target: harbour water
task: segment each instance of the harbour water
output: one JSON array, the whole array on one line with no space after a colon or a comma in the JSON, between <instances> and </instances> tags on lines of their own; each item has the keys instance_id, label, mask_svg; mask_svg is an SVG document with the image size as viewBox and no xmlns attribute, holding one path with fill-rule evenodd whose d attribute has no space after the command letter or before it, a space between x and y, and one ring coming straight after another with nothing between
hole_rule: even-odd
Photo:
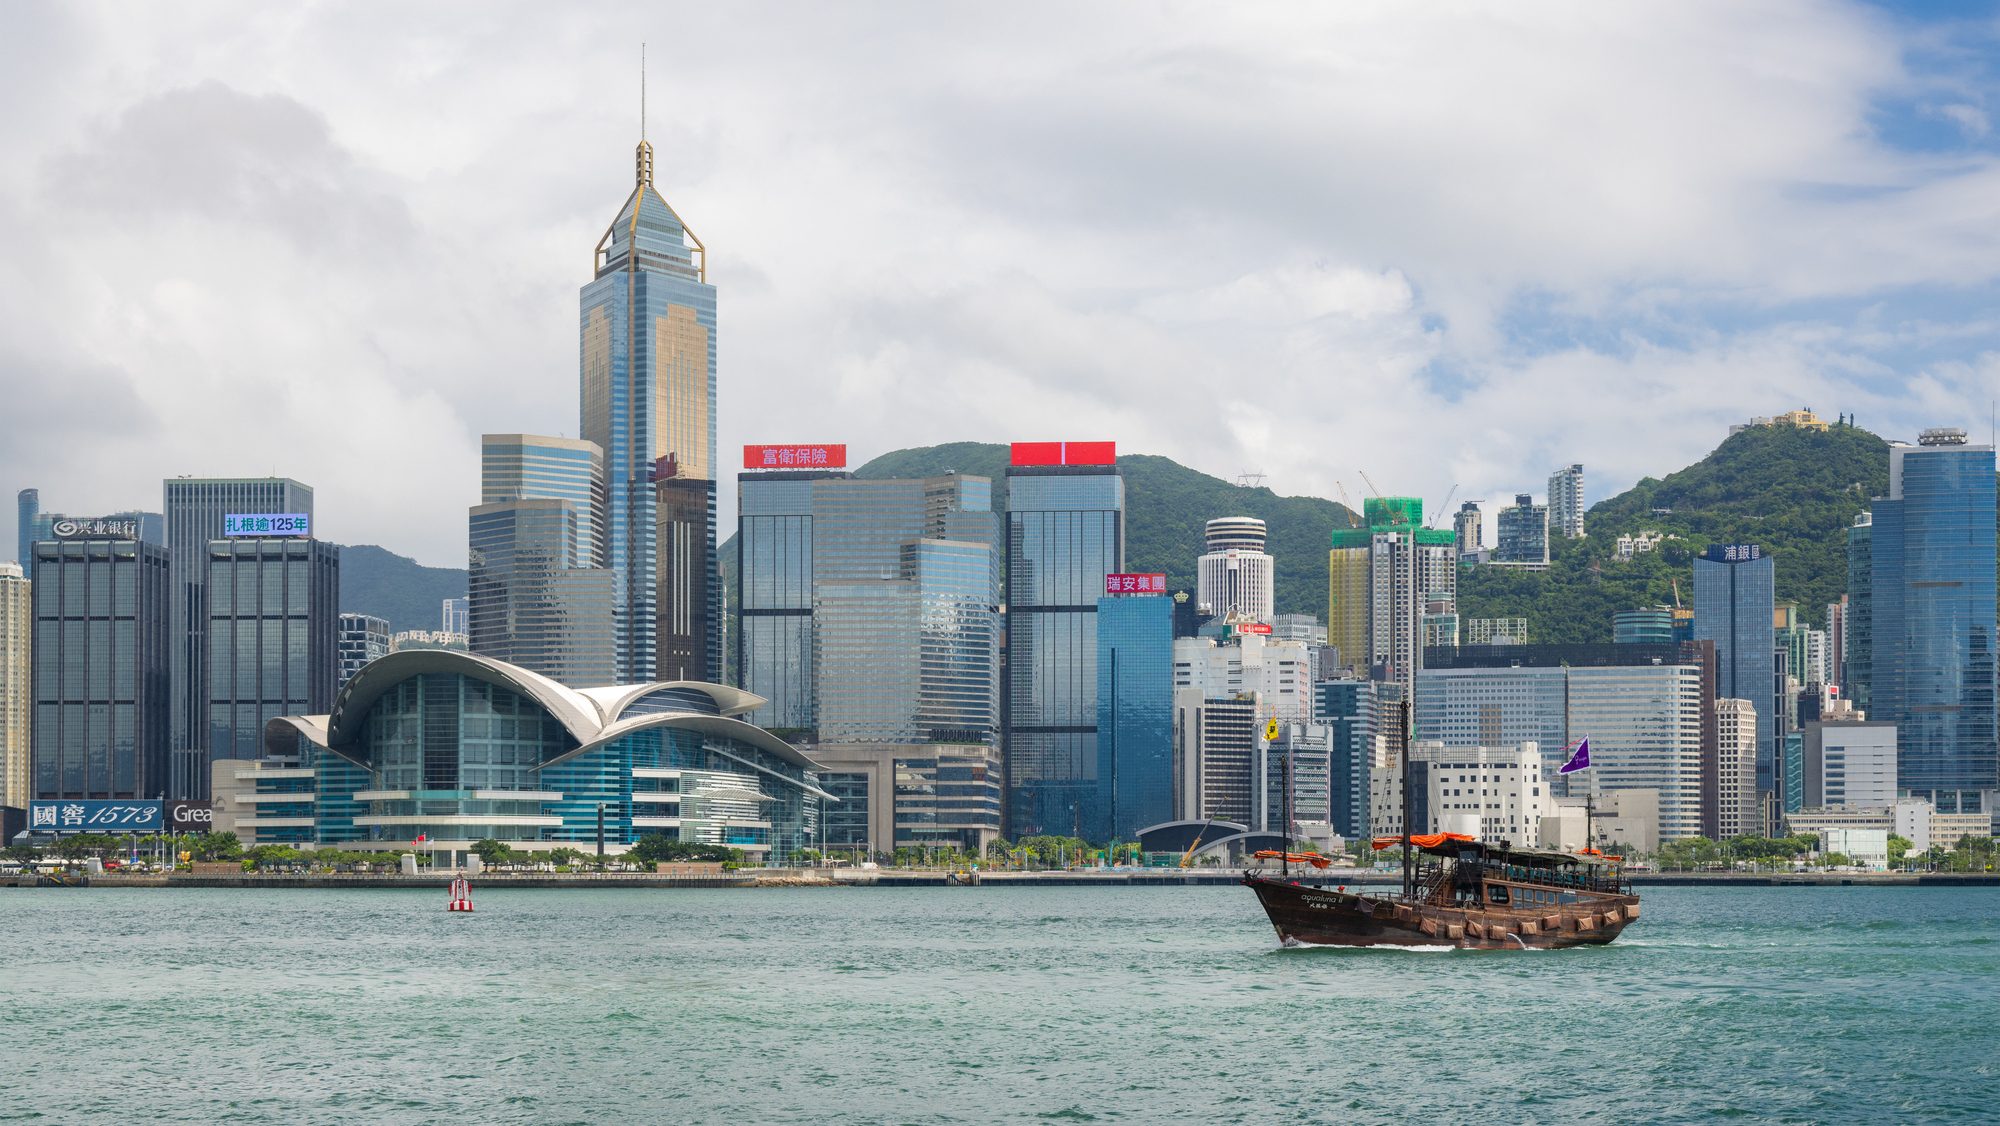
<instances>
[{"instance_id":1,"label":"harbour water","mask_svg":"<svg viewBox=\"0 0 2000 1126\"><path fill-rule=\"evenodd\" d=\"M476 913L450 916L438 890L0 890L0 1121L87 1122L1401 1122L1991 1121L2000 1114L2000 888L1664 888L1646 892L1644 919L1609 948L1515 953L1279 949L1251 896L1240 888L1009 888L826 890L475 890Z\"/></svg>"}]
</instances>

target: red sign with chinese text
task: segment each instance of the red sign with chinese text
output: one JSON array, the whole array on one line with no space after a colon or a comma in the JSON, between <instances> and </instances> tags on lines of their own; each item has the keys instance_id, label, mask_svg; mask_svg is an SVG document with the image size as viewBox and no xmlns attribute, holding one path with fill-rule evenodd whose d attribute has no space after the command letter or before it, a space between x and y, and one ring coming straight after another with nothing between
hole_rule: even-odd
<instances>
[{"instance_id":1,"label":"red sign with chinese text","mask_svg":"<svg viewBox=\"0 0 2000 1126\"><path fill-rule=\"evenodd\" d=\"M1166 589L1166 575L1162 573L1109 573L1105 579L1105 594L1164 594Z\"/></svg>"},{"instance_id":2,"label":"red sign with chinese text","mask_svg":"<svg viewBox=\"0 0 2000 1126\"><path fill-rule=\"evenodd\" d=\"M1238 623L1233 627L1235 632L1239 634L1253 634L1268 635L1273 632L1272 625L1260 623Z\"/></svg>"},{"instance_id":3,"label":"red sign with chinese text","mask_svg":"<svg viewBox=\"0 0 2000 1126\"><path fill-rule=\"evenodd\" d=\"M748 469L841 468L846 466L846 446L842 444L792 444L788 445L745 445L743 468Z\"/></svg>"},{"instance_id":4,"label":"red sign with chinese text","mask_svg":"<svg viewBox=\"0 0 2000 1126\"><path fill-rule=\"evenodd\" d=\"M1113 465L1116 461L1115 442L1109 441L1087 442L1016 442L1011 444L1011 464L1017 466Z\"/></svg>"}]
</instances>

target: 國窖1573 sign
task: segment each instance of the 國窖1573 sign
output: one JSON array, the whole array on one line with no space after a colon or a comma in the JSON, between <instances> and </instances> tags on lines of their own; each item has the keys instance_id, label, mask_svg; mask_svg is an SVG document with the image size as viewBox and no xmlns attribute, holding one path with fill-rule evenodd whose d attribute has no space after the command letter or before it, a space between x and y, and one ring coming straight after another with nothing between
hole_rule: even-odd
<instances>
[{"instance_id":1,"label":"\u570b\u7a961573 sign","mask_svg":"<svg viewBox=\"0 0 2000 1126\"><path fill-rule=\"evenodd\" d=\"M778 445L745 445L743 468L748 469L843 468L847 460L845 444L782 444Z\"/></svg>"},{"instance_id":2,"label":"\u570b\u7a961573 sign","mask_svg":"<svg viewBox=\"0 0 2000 1126\"><path fill-rule=\"evenodd\" d=\"M1108 573L1105 578L1105 594L1164 594L1166 587L1166 575L1162 573Z\"/></svg>"},{"instance_id":3,"label":"\u570b\u7a961573 sign","mask_svg":"<svg viewBox=\"0 0 2000 1126\"><path fill-rule=\"evenodd\" d=\"M310 535L310 517L306 514L230 514L225 517L224 537L281 536L303 537Z\"/></svg>"},{"instance_id":4,"label":"\u570b\u7a961573 sign","mask_svg":"<svg viewBox=\"0 0 2000 1126\"><path fill-rule=\"evenodd\" d=\"M34 800L29 803L29 827L31 831L122 833L159 831L164 823L162 803L156 799L108 800Z\"/></svg>"}]
</instances>

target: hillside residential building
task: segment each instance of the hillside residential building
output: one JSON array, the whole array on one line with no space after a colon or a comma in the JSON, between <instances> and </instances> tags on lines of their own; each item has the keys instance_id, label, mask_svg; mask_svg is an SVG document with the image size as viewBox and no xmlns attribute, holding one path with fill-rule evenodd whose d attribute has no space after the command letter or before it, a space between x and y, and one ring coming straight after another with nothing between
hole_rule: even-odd
<instances>
[{"instance_id":1,"label":"hillside residential building","mask_svg":"<svg viewBox=\"0 0 2000 1126\"><path fill-rule=\"evenodd\" d=\"M1576 463L1557 470L1549 477L1547 490L1549 526L1552 534L1574 539L1585 536L1584 523L1585 514L1583 492L1584 473L1582 464Z\"/></svg>"}]
</instances>

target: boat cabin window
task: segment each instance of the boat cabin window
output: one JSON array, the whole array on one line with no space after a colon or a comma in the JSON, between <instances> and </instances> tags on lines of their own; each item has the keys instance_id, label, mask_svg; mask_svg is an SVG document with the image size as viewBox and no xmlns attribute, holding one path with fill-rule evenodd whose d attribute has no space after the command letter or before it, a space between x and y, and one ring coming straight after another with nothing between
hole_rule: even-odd
<instances>
[{"instance_id":1,"label":"boat cabin window","mask_svg":"<svg viewBox=\"0 0 2000 1126\"><path fill-rule=\"evenodd\" d=\"M1488 886L1488 901L1493 904L1509 904L1509 890L1507 886L1495 884Z\"/></svg>"}]
</instances>

